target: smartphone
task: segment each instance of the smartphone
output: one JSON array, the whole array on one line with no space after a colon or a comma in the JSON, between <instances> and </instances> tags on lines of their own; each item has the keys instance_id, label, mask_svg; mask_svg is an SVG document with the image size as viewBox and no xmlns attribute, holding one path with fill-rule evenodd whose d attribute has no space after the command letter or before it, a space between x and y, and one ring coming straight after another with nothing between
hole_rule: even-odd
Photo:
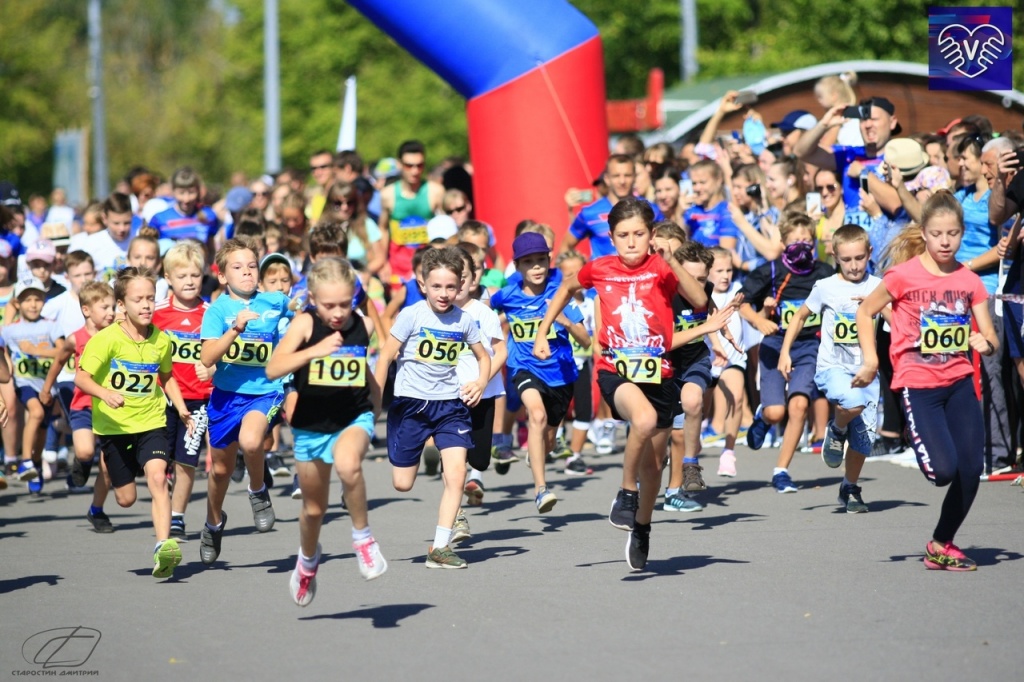
<instances>
[{"instance_id":1,"label":"smartphone","mask_svg":"<svg viewBox=\"0 0 1024 682\"><path fill-rule=\"evenodd\" d=\"M806 214L811 215L821 211L821 194L817 192L810 192L805 195L806 207Z\"/></svg>"},{"instance_id":2,"label":"smartphone","mask_svg":"<svg viewBox=\"0 0 1024 682\"><path fill-rule=\"evenodd\" d=\"M746 191L747 195L756 201L759 206L762 201L762 190L760 184L752 184L747 186Z\"/></svg>"},{"instance_id":3,"label":"smartphone","mask_svg":"<svg viewBox=\"0 0 1024 682\"><path fill-rule=\"evenodd\" d=\"M588 189L589 190L579 190L577 193L577 201L580 203L589 203L593 201L593 191Z\"/></svg>"},{"instance_id":4,"label":"smartphone","mask_svg":"<svg viewBox=\"0 0 1024 682\"><path fill-rule=\"evenodd\" d=\"M687 195L693 194L693 182L689 179L684 179L680 181L680 190L682 194Z\"/></svg>"},{"instance_id":5,"label":"smartphone","mask_svg":"<svg viewBox=\"0 0 1024 682\"><path fill-rule=\"evenodd\" d=\"M868 175L864 175L860 177L860 188L866 192L869 192Z\"/></svg>"},{"instance_id":6,"label":"smartphone","mask_svg":"<svg viewBox=\"0 0 1024 682\"><path fill-rule=\"evenodd\" d=\"M739 105L748 106L757 102L758 101L758 97L757 93L751 90L738 91L734 101Z\"/></svg>"},{"instance_id":7,"label":"smartphone","mask_svg":"<svg viewBox=\"0 0 1024 682\"><path fill-rule=\"evenodd\" d=\"M871 104L869 103L850 106L847 106L843 111L843 118L853 119L866 120L871 119Z\"/></svg>"}]
</instances>

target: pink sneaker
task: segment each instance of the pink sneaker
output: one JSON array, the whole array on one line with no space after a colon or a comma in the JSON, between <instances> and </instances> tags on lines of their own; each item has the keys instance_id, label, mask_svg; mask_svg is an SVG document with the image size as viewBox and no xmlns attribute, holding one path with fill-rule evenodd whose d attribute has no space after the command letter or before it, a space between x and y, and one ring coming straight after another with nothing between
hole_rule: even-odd
<instances>
[{"instance_id":1,"label":"pink sneaker","mask_svg":"<svg viewBox=\"0 0 1024 682\"><path fill-rule=\"evenodd\" d=\"M299 606L304 607L311 603L316 594L316 575L319 564L320 552L320 547L318 544L317 551L317 567L312 571L307 571L302 567L301 562L297 559L295 568L291 574L289 584L290 593L294 602Z\"/></svg>"},{"instance_id":2,"label":"pink sneaker","mask_svg":"<svg viewBox=\"0 0 1024 682\"><path fill-rule=\"evenodd\" d=\"M977 564L969 558L955 545L950 542L942 546L937 552L935 548L938 543L930 542L926 546L926 553L923 561L927 569L934 570L945 570L963 572L976 570Z\"/></svg>"},{"instance_id":3,"label":"pink sneaker","mask_svg":"<svg viewBox=\"0 0 1024 682\"><path fill-rule=\"evenodd\" d=\"M731 452L723 452L719 460L718 475L724 477L736 477L736 456Z\"/></svg>"}]
</instances>

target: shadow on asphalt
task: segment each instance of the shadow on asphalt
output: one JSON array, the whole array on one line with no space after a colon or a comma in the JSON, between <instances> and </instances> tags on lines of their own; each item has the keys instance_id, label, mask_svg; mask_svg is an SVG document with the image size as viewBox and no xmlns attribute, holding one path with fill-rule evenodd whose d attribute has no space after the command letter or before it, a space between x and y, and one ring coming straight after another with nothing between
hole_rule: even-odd
<instances>
[{"instance_id":1,"label":"shadow on asphalt","mask_svg":"<svg viewBox=\"0 0 1024 682\"><path fill-rule=\"evenodd\" d=\"M708 530L731 523L762 519L766 515L746 513L737 513L712 516L705 515L699 512L679 515L671 518L656 518L655 524L689 523L694 524L693 530Z\"/></svg>"},{"instance_id":2,"label":"shadow on asphalt","mask_svg":"<svg viewBox=\"0 0 1024 682\"><path fill-rule=\"evenodd\" d=\"M516 540L527 537L534 537L544 535L539 531L523 529L502 528L475 534L460 543L458 547L465 548L470 547L481 542L503 542L512 540Z\"/></svg>"},{"instance_id":3,"label":"shadow on asphalt","mask_svg":"<svg viewBox=\"0 0 1024 682\"><path fill-rule=\"evenodd\" d=\"M0 540L11 538L26 538L26 531L15 531L17 532L4 533L0 533Z\"/></svg>"},{"instance_id":4,"label":"shadow on asphalt","mask_svg":"<svg viewBox=\"0 0 1024 682\"><path fill-rule=\"evenodd\" d=\"M52 587L56 586L59 580L64 579L60 576L54 575L39 575L35 576L28 576L20 578L4 580L0 580L0 594L5 594L44 583Z\"/></svg>"},{"instance_id":5,"label":"shadow on asphalt","mask_svg":"<svg viewBox=\"0 0 1024 682\"><path fill-rule=\"evenodd\" d=\"M297 620L310 621L329 619L339 620L348 619L365 619L370 620L374 628L398 628L400 621L435 607L430 604L391 604L360 609L353 611L302 617Z\"/></svg>"},{"instance_id":6,"label":"shadow on asphalt","mask_svg":"<svg viewBox=\"0 0 1024 682\"><path fill-rule=\"evenodd\" d=\"M621 581L635 582L657 577L682 575L687 571L699 569L715 564L748 564L748 561L717 558L709 555L692 555L690 556L683 556L660 560L649 560L643 571L625 576Z\"/></svg>"}]
</instances>

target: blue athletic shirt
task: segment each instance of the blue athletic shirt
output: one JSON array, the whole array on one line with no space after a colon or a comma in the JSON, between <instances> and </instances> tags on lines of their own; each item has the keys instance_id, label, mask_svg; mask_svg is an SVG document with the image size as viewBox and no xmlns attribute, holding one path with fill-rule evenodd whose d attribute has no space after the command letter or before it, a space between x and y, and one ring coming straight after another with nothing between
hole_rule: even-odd
<instances>
[{"instance_id":1,"label":"blue athletic shirt","mask_svg":"<svg viewBox=\"0 0 1024 682\"><path fill-rule=\"evenodd\" d=\"M244 307L260 314L260 318L249 321L244 333L240 335L217 364L217 369L213 379L214 387L223 391L248 395L260 395L283 390L283 379L269 380L265 373L267 363L274 348L280 340L279 322L282 317L291 319L293 312L288 308L289 298L281 292L261 292L248 301L233 298L227 292L217 298L204 314L201 330L201 340L218 339L233 326L237 315Z\"/></svg>"},{"instance_id":2,"label":"blue athletic shirt","mask_svg":"<svg viewBox=\"0 0 1024 682\"><path fill-rule=\"evenodd\" d=\"M568 331L559 323L554 324L548 338L551 354L548 360L539 360L532 355L537 328L547 311L548 303L560 286L554 275L559 270L551 270L544 292L538 296L530 296L517 284L510 284L494 294L490 301L492 309L499 313L505 313L509 325L508 352L507 364L512 375L521 370L529 372L546 384L552 386L563 386L577 381L578 375ZM564 315L574 323L582 322L583 318L576 306L567 306Z\"/></svg>"},{"instance_id":3,"label":"blue athletic shirt","mask_svg":"<svg viewBox=\"0 0 1024 682\"><path fill-rule=\"evenodd\" d=\"M739 231L732 219L727 202L723 200L711 208L706 208L695 205L687 209L683 215L684 223L689 232L691 239L707 247L719 246L721 239L730 237L739 239Z\"/></svg>"},{"instance_id":4,"label":"blue athletic shirt","mask_svg":"<svg viewBox=\"0 0 1024 682\"><path fill-rule=\"evenodd\" d=\"M870 218L860 205L860 178L847 176L847 169L853 162L858 161L866 168L861 175L873 174L885 183L885 178L881 170L881 164L884 159L880 152L875 158L867 158L865 146L847 146L835 145L833 149L836 165L835 174L840 180L843 190L843 198L846 212L844 218L845 224L856 224L866 229L870 228L871 222Z\"/></svg>"},{"instance_id":5,"label":"blue athletic shirt","mask_svg":"<svg viewBox=\"0 0 1024 682\"><path fill-rule=\"evenodd\" d=\"M989 222L988 215L988 206L991 190L987 190L979 200L975 200L976 185L957 190L954 195L962 206L965 229L960 247L955 258L962 263L980 256L997 244L1001 236L1001 228ZM989 294L994 294L998 286L999 275L997 266L993 265L986 269L984 274L979 274Z\"/></svg>"},{"instance_id":6,"label":"blue athletic shirt","mask_svg":"<svg viewBox=\"0 0 1024 682\"><path fill-rule=\"evenodd\" d=\"M177 210L176 206L172 204L172 206L157 214L150 220L150 225L159 231L160 237L174 240L193 239L205 245L210 237L216 233L221 225L213 210L207 207L199 208L194 216L185 216Z\"/></svg>"},{"instance_id":7,"label":"blue athletic shirt","mask_svg":"<svg viewBox=\"0 0 1024 682\"><path fill-rule=\"evenodd\" d=\"M592 258L617 254L611 240L608 216L614 205L607 197L603 197L597 201L583 207L569 228L570 233L578 240L590 239ZM655 215L655 221L663 220L664 216L658 207L650 203Z\"/></svg>"}]
</instances>

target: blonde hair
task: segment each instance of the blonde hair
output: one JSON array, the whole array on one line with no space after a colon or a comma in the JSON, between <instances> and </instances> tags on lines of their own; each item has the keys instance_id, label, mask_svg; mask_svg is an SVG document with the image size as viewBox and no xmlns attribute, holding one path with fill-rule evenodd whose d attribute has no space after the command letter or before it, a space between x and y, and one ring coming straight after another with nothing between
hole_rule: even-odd
<instances>
[{"instance_id":1,"label":"blonde hair","mask_svg":"<svg viewBox=\"0 0 1024 682\"><path fill-rule=\"evenodd\" d=\"M588 261L585 255L573 249L569 249L558 256L556 260L556 266L559 266L563 263L570 260L577 260L585 265Z\"/></svg>"},{"instance_id":2,"label":"blonde hair","mask_svg":"<svg viewBox=\"0 0 1024 682\"><path fill-rule=\"evenodd\" d=\"M331 283L341 283L346 284L354 289L357 276L356 272L347 260L333 256L324 256L315 263L307 276L307 283L310 293L315 296L317 290L322 284Z\"/></svg>"},{"instance_id":3,"label":"blonde hair","mask_svg":"<svg viewBox=\"0 0 1024 682\"><path fill-rule=\"evenodd\" d=\"M272 262L264 267L264 268L260 274L260 280L261 282L267 277L282 271L286 273L290 279L293 279L293 275L292 270L289 264L280 262Z\"/></svg>"},{"instance_id":4,"label":"blonde hair","mask_svg":"<svg viewBox=\"0 0 1024 682\"><path fill-rule=\"evenodd\" d=\"M190 240L185 240L174 245L165 255L163 261L163 270L166 276L178 269L191 266L197 268L201 274L205 268L205 257L203 249L198 243Z\"/></svg>"},{"instance_id":5,"label":"blonde hair","mask_svg":"<svg viewBox=\"0 0 1024 682\"><path fill-rule=\"evenodd\" d=\"M815 225L812 219L804 213L800 212L792 212L788 213L784 213L781 217L779 226L781 239L784 243L789 235L797 229L802 228L807 230L813 238L815 234Z\"/></svg>"},{"instance_id":6,"label":"blonde hair","mask_svg":"<svg viewBox=\"0 0 1024 682\"><path fill-rule=\"evenodd\" d=\"M922 227L912 222L907 225L890 241L881 254L880 263L883 271L912 259L924 253L925 245Z\"/></svg>"},{"instance_id":7,"label":"blonde hair","mask_svg":"<svg viewBox=\"0 0 1024 682\"><path fill-rule=\"evenodd\" d=\"M827 76L820 79L815 86L816 91L831 93L836 96L837 104L853 105L857 103L857 99L853 88L857 83L857 76L855 72L846 72L842 74Z\"/></svg>"},{"instance_id":8,"label":"blonde hair","mask_svg":"<svg viewBox=\"0 0 1024 682\"><path fill-rule=\"evenodd\" d=\"M79 300L82 307L90 306L99 301L109 298L115 298L113 289L106 282L92 281L83 285L78 294Z\"/></svg>"},{"instance_id":9,"label":"blonde hair","mask_svg":"<svg viewBox=\"0 0 1024 682\"><path fill-rule=\"evenodd\" d=\"M247 250L252 253L254 259L258 259L258 245L254 240L248 237L241 236L227 240L221 248L217 252L215 256L215 263L222 274L224 274L227 268L227 260L229 255L234 252Z\"/></svg>"},{"instance_id":10,"label":"blonde hair","mask_svg":"<svg viewBox=\"0 0 1024 682\"><path fill-rule=\"evenodd\" d=\"M653 229L652 236L667 239L676 239L682 243L688 242L688 235L686 229L673 221L669 220L663 220L655 224Z\"/></svg>"},{"instance_id":11,"label":"blonde hair","mask_svg":"<svg viewBox=\"0 0 1024 682\"><path fill-rule=\"evenodd\" d=\"M864 243L869 250L871 248L869 236L865 229L860 226L852 224L846 224L835 230L831 239L834 254L837 248L844 244L860 242Z\"/></svg>"}]
</instances>

